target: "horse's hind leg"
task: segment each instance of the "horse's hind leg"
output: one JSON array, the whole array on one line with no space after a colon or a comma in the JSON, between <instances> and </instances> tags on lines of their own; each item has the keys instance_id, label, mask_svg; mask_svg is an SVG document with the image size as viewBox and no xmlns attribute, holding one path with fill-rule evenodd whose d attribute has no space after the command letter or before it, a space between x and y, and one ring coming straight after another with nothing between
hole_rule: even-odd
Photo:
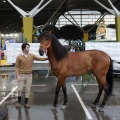
<instances>
[{"instance_id":1,"label":"horse's hind leg","mask_svg":"<svg viewBox=\"0 0 120 120\"><path fill-rule=\"evenodd\" d=\"M106 77L104 76L104 74L101 74L101 75L99 74L98 79L97 80L100 80L98 82L102 86L102 90L104 89L105 92L105 94L104 94L104 98L103 98L102 104L100 105L100 108L99 111L104 111L104 107L109 97L111 95L109 94L109 85L107 83L106 79L105 79ZM100 76L102 76L100 77ZM101 79L100 79L101 78Z\"/></svg>"},{"instance_id":2,"label":"horse's hind leg","mask_svg":"<svg viewBox=\"0 0 120 120\"><path fill-rule=\"evenodd\" d=\"M91 106L92 107L96 107L96 105L99 101L103 90L103 87L99 85L99 91L97 96L95 100Z\"/></svg>"},{"instance_id":3,"label":"horse's hind leg","mask_svg":"<svg viewBox=\"0 0 120 120\"><path fill-rule=\"evenodd\" d=\"M104 98L103 98L102 104L100 105L100 108L99 111L104 111L104 106L106 104L107 101L109 96L111 95L109 94L109 85L107 84L106 77L105 75L99 72L99 74L96 74L97 80L98 81L98 84L102 86L102 89L101 90L103 90L104 88L105 94L104 94ZM98 95L98 98L100 97L100 95ZM101 92L102 92L102 91ZM102 94L102 93L101 93Z\"/></svg>"},{"instance_id":4,"label":"horse's hind leg","mask_svg":"<svg viewBox=\"0 0 120 120\"><path fill-rule=\"evenodd\" d=\"M63 105L61 109L66 109L67 105L66 105L68 101L67 93L67 89L65 85L63 85L62 88L64 95L64 101Z\"/></svg>"},{"instance_id":5,"label":"horse's hind leg","mask_svg":"<svg viewBox=\"0 0 120 120\"><path fill-rule=\"evenodd\" d=\"M109 85L106 85L104 88L105 93L104 96L102 103L100 106L99 112L100 111L104 111L104 107L106 103L107 102L110 95L109 92Z\"/></svg>"}]
</instances>

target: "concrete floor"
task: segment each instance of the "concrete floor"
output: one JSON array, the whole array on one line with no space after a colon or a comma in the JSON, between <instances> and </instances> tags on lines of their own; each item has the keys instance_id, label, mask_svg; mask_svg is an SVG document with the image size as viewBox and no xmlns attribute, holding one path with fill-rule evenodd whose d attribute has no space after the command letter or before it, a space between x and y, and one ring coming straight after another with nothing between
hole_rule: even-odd
<instances>
[{"instance_id":1,"label":"concrete floor","mask_svg":"<svg viewBox=\"0 0 120 120\"><path fill-rule=\"evenodd\" d=\"M31 109L26 109L22 106L21 109L16 109L15 106L17 99L17 88L9 97L11 90L17 86L17 80L14 79L16 78L6 79L2 78L0 81L1 82L0 91L1 89L0 96L0 101L4 99L7 95L9 96L1 105L7 107L8 111L8 113L4 120L90 120L88 119L97 120L120 120L120 78L113 79L115 83L113 93L110 99L106 105L105 108L104 112L100 112L98 111L101 100L100 102L96 108L91 108L90 106L96 97L98 91L98 87L94 81L90 80L88 85L81 85L82 83L81 79L77 78L75 81L71 81L70 78L67 78L66 81L68 97L69 103L68 101L68 106L66 110L61 110L61 108L63 101L63 96L62 89L59 95L59 100L57 109L55 111L51 110L53 104L54 98L54 91L57 83L57 79L53 76L49 76L47 79L44 77L40 77L39 79L36 77L33 78L33 85L31 89L31 92L29 100L29 104L31 105ZM23 94L23 98L22 105L24 104L24 91ZM80 99L80 97L83 102L83 104L81 104ZM75 93L74 89L75 90L77 91ZM78 94L78 97L75 95Z\"/></svg>"}]
</instances>

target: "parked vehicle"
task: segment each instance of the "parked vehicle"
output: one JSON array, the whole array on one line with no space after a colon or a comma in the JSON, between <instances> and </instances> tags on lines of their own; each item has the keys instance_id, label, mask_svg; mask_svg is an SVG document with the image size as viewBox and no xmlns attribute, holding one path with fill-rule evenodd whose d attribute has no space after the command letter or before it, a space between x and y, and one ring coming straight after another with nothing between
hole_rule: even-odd
<instances>
[{"instance_id":1,"label":"parked vehicle","mask_svg":"<svg viewBox=\"0 0 120 120\"><path fill-rule=\"evenodd\" d=\"M119 77L120 75L120 62L113 60L113 71L114 77Z\"/></svg>"}]
</instances>

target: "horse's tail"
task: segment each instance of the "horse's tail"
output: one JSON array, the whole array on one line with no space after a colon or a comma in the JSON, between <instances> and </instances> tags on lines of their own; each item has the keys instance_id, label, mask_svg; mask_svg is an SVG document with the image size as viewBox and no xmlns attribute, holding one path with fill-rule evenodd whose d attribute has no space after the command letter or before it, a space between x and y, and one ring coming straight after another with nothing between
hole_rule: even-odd
<instances>
[{"instance_id":1,"label":"horse's tail","mask_svg":"<svg viewBox=\"0 0 120 120\"><path fill-rule=\"evenodd\" d=\"M113 83L113 62L110 57L110 64L108 72L106 78L106 80L109 86L108 88L109 90L108 91L110 96L112 93L114 81Z\"/></svg>"}]
</instances>

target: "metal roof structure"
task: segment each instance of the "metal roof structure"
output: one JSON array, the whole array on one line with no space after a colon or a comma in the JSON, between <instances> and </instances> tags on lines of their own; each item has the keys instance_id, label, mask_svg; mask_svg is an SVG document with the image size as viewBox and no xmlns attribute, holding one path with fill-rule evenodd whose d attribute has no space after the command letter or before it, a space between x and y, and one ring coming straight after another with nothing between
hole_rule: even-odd
<instances>
[{"instance_id":1,"label":"metal roof structure","mask_svg":"<svg viewBox=\"0 0 120 120\"><path fill-rule=\"evenodd\" d=\"M35 15L34 19L34 23L37 27L39 25L43 25L47 23L49 24L47 25L51 24L55 24L60 16L66 12L74 9L81 9L96 10L102 12L100 13L104 13L107 10L102 7L95 1L97 1L101 3L109 9L112 9L111 6L108 1L111 1L114 6L119 10L120 10L120 0L52 0L47 6L42 9L39 13ZM23 27L22 21L22 17L20 13L14 8L13 7L8 1L12 1L12 3L23 10L28 13L30 11L36 6L38 5L40 1L44 1L43 2L40 7L45 4L49 0L0 0L0 31L3 33L19 32L22 30L22 25Z\"/></svg>"}]
</instances>

